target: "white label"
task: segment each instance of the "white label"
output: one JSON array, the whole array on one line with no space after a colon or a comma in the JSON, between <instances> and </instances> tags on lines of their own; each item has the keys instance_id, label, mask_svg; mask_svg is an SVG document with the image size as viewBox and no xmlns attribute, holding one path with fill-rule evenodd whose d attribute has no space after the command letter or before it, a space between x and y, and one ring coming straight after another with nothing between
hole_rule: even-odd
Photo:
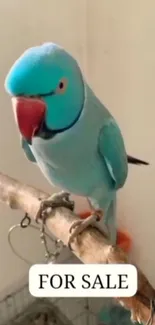
<instances>
[{"instance_id":1,"label":"white label","mask_svg":"<svg viewBox=\"0 0 155 325\"><path fill-rule=\"evenodd\" d=\"M135 295L137 291L137 270L135 266L128 264L59 264L39 264L31 266L29 273L29 290L31 294L36 297L131 297Z\"/></svg>"}]
</instances>

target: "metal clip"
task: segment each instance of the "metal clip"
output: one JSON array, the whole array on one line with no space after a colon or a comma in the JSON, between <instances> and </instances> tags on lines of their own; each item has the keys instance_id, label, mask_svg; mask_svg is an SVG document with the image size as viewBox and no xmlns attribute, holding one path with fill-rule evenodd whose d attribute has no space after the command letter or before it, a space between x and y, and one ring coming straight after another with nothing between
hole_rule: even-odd
<instances>
[{"instance_id":1,"label":"metal clip","mask_svg":"<svg viewBox=\"0 0 155 325\"><path fill-rule=\"evenodd\" d=\"M21 228L27 228L31 223L31 219L28 214L29 213L25 213L24 217L23 218L20 223ZM25 222L26 220L26 224Z\"/></svg>"}]
</instances>

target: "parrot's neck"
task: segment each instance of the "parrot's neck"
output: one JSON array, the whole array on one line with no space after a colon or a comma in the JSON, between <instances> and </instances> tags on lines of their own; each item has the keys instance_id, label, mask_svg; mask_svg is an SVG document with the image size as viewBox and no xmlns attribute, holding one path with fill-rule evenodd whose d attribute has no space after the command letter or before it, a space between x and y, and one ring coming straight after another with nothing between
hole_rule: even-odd
<instances>
[{"instance_id":1,"label":"parrot's neck","mask_svg":"<svg viewBox=\"0 0 155 325\"><path fill-rule=\"evenodd\" d=\"M53 131L51 131L51 137L49 136L37 137L33 138L32 144L32 148L38 144L46 144L50 142L51 145L55 143L59 142L60 138L63 142L65 138L65 137L72 136L75 132L78 137L79 137L82 132L87 129L87 134L89 134L88 130L94 130L95 133L95 127L97 131L99 128L99 124L100 122L102 126L103 124L103 106L99 100L84 80L84 100L82 109L79 113L75 120L73 121L71 125L65 128L59 130ZM48 131L45 126L44 134L47 131L47 136L50 131ZM100 111L101 113L101 119L99 123L99 121ZM69 107L70 111L73 107ZM106 108L105 110L105 115L106 113ZM53 137L52 135L53 132ZM86 133L85 136L86 138Z\"/></svg>"}]
</instances>

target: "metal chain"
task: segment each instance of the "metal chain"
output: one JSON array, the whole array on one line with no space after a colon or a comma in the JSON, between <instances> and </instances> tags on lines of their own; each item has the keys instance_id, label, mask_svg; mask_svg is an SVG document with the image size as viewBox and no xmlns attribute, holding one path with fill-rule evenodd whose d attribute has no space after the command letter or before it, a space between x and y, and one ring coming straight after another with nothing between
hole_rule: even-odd
<instances>
[{"instance_id":1,"label":"metal chain","mask_svg":"<svg viewBox=\"0 0 155 325\"><path fill-rule=\"evenodd\" d=\"M55 260L60 254L59 249L58 251L59 243L61 243L61 241L59 240L55 240L55 245L57 248L55 252L53 253L50 252L48 248L46 237L45 228L45 222L46 221L42 220L40 230L40 234L41 242L44 246L45 250L45 255L46 263L48 263L50 259Z\"/></svg>"},{"instance_id":2,"label":"metal chain","mask_svg":"<svg viewBox=\"0 0 155 325\"><path fill-rule=\"evenodd\" d=\"M50 258L51 254L48 248L46 237L45 232L45 223L46 222L42 221L40 229L40 234L41 242L44 246L45 250L45 258L47 264Z\"/></svg>"},{"instance_id":3,"label":"metal chain","mask_svg":"<svg viewBox=\"0 0 155 325\"><path fill-rule=\"evenodd\" d=\"M63 246L64 246L61 240L55 240L46 233L45 228L45 223L44 218L41 223L40 232L40 236L41 242L44 246L45 250L45 257L46 263L49 263L51 259L52 261L52 262L56 260L60 254L60 252ZM11 239L11 234L17 227L26 228L30 226L31 227L38 230L38 227L31 225L31 219L28 214L26 212L23 218L20 223L13 226L9 229L8 236L8 241L11 248L13 252L16 256L24 261L28 264L33 264L24 258L18 253L17 253L12 244ZM47 237L55 243L56 249L53 253L49 251L47 241Z\"/></svg>"}]
</instances>

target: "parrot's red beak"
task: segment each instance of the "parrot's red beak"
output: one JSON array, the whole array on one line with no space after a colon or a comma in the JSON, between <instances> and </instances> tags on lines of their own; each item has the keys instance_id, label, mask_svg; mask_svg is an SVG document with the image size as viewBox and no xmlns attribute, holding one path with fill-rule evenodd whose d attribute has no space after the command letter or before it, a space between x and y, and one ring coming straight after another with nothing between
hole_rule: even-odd
<instances>
[{"instance_id":1,"label":"parrot's red beak","mask_svg":"<svg viewBox=\"0 0 155 325\"><path fill-rule=\"evenodd\" d=\"M40 129L45 117L46 105L43 100L36 98L17 97L13 97L12 99L12 103L16 120L21 134L27 141L31 143L32 139L33 136L37 134L37 133Z\"/></svg>"}]
</instances>

